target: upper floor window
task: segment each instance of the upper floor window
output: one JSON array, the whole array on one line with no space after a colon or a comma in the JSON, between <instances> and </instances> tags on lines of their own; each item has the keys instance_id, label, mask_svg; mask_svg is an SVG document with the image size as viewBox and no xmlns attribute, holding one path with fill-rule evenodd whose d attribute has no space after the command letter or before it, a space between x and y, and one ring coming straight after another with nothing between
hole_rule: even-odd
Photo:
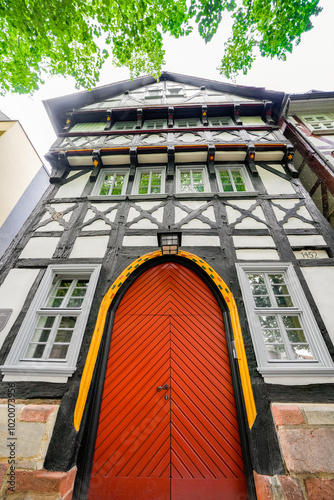
<instances>
[{"instance_id":1,"label":"upper floor window","mask_svg":"<svg viewBox=\"0 0 334 500\"><path fill-rule=\"evenodd\" d=\"M155 194L160 194L165 192L165 169L158 167L149 168L141 167L136 170L136 172L132 194L146 195Z\"/></svg>"},{"instance_id":2,"label":"upper floor window","mask_svg":"<svg viewBox=\"0 0 334 500\"><path fill-rule=\"evenodd\" d=\"M185 118L183 119L175 119L174 124L175 127L195 127L200 126L201 123L199 119L195 118Z\"/></svg>"},{"instance_id":3,"label":"upper floor window","mask_svg":"<svg viewBox=\"0 0 334 500\"><path fill-rule=\"evenodd\" d=\"M319 113L314 115L305 115L301 116L302 121L304 122L313 134L320 134L318 135L329 133L333 133L334 129L334 114L332 113L323 114Z\"/></svg>"},{"instance_id":4,"label":"upper floor window","mask_svg":"<svg viewBox=\"0 0 334 500\"><path fill-rule=\"evenodd\" d=\"M231 117L226 117L209 117L208 120L210 125L213 126L233 126L234 124L234 123Z\"/></svg>"},{"instance_id":5,"label":"upper floor window","mask_svg":"<svg viewBox=\"0 0 334 500\"><path fill-rule=\"evenodd\" d=\"M162 97L163 92L162 89L156 88L150 88L152 89L147 89L146 92L145 98L148 99L154 99Z\"/></svg>"},{"instance_id":6,"label":"upper floor window","mask_svg":"<svg viewBox=\"0 0 334 500\"><path fill-rule=\"evenodd\" d=\"M76 123L70 130L70 132L94 132L103 131L105 127L106 123L107 122L92 122L90 123Z\"/></svg>"},{"instance_id":7,"label":"upper floor window","mask_svg":"<svg viewBox=\"0 0 334 500\"><path fill-rule=\"evenodd\" d=\"M163 119L159 119L161 120L145 120L143 124L143 129L157 129L166 128L167 126L167 121Z\"/></svg>"},{"instance_id":8,"label":"upper floor window","mask_svg":"<svg viewBox=\"0 0 334 500\"><path fill-rule=\"evenodd\" d=\"M135 121L118 121L120 122L115 122L112 128L112 130L120 130L118 131L125 130L132 130L136 129L137 122Z\"/></svg>"},{"instance_id":9,"label":"upper floor window","mask_svg":"<svg viewBox=\"0 0 334 500\"><path fill-rule=\"evenodd\" d=\"M53 265L49 266L27 313L20 330L5 363L2 367L2 372L6 374L22 372L33 375L61 375L70 376L74 370L98 277L101 265L79 265Z\"/></svg>"},{"instance_id":10,"label":"upper floor window","mask_svg":"<svg viewBox=\"0 0 334 500\"><path fill-rule=\"evenodd\" d=\"M257 359L259 371L267 376L287 373L297 375L310 373L309 370L317 370L320 374L324 366L329 367L334 370L333 364L300 284L291 264L274 263L276 264L247 264L237 265L237 269Z\"/></svg>"},{"instance_id":11,"label":"upper floor window","mask_svg":"<svg viewBox=\"0 0 334 500\"><path fill-rule=\"evenodd\" d=\"M184 91L182 87L168 87L167 89L166 96L169 97L179 97L181 98L185 96L185 95Z\"/></svg>"},{"instance_id":12,"label":"upper floor window","mask_svg":"<svg viewBox=\"0 0 334 500\"><path fill-rule=\"evenodd\" d=\"M110 169L106 170L104 169L100 171L92 195L107 196L117 196L125 194L128 180L129 172L128 170L122 170Z\"/></svg>"},{"instance_id":13,"label":"upper floor window","mask_svg":"<svg viewBox=\"0 0 334 500\"><path fill-rule=\"evenodd\" d=\"M204 167L178 167L176 172L176 176L177 192L182 193L202 193L210 191L209 187L209 183L206 170Z\"/></svg>"},{"instance_id":14,"label":"upper floor window","mask_svg":"<svg viewBox=\"0 0 334 500\"><path fill-rule=\"evenodd\" d=\"M252 188L250 179L244 167L229 167L217 166L216 169L216 173L219 189L220 191L225 192L243 192L251 190Z\"/></svg>"}]
</instances>

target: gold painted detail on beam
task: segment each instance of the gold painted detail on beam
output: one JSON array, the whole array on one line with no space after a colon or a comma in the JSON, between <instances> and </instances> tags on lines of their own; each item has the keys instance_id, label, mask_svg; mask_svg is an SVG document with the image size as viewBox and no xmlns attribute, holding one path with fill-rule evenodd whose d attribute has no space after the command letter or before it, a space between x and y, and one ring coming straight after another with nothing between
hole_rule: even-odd
<instances>
[{"instance_id":1,"label":"gold painted detail on beam","mask_svg":"<svg viewBox=\"0 0 334 500\"><path fill-rule=\"evenodd\" d=\"M159 250L146 254L136 260L127 267L115 281L102 300L85 365L80 385L74 416L74 426L77 431L79 430L93 374L104 329L107 313L116 294L119 289L130 275L139 267L147 261L162 255L161 251ZM248 421L249 426L251 429L256 417L256 408L249 373L239 317L235 300L232 294L227 286L220 276L203 260L194 254L180 250L177 255L187 259L197 264L200 268L204 270L215 284L223 297L229 309L237 354L240 375Z\"/></svg>"}]
</instances>

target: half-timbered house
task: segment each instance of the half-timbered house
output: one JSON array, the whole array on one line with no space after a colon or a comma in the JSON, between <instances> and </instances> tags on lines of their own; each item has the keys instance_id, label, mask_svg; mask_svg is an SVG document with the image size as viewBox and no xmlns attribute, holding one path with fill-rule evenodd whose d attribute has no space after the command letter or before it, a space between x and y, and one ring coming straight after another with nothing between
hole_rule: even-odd
<instances>
[{"instance_id":1,"label":"half-timbered house","mask_svg":"<svg viewBox=\"0 0 334 500\"><path fill-rule=\"evenodd\" d=\"M284 93L229 84L164 72L159 82L148 76L46 101L46 108L58 136L47 156L52 166L51 187L19 234L16 246L4 256L0 292L13 300L11 322L0 333L1 349L2 493L5 498L20 494L32 498L111 500L231 500L275 498L320 498L319 491L333 491L334 397L332 286L334 278L333 231L300 181L293 163L294 148L277 126L288 98ZM15 465L7 462L14 449Z\"/></svg>"}]
</instances>

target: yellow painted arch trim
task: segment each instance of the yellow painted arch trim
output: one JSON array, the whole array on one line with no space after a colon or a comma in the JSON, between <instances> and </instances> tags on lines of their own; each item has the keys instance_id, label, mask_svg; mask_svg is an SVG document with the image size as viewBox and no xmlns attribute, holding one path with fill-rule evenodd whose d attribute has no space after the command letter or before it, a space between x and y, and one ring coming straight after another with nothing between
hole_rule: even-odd
<instances>
[{"instance_id":1,"label":"yellow painted arch trim","mask_svg":"<svg viewBox=\"0 0 334 500\"><path fill-rule=\"evenodd\" d=\"M105 325L107 313L112 302L117 292L129 276L139 267L149 260L159 257L163 254L158 250L142 256L130 264L124 271L115 281L102 300L85 365L80 385L74 416L74 426L77 431L79 430L88 394ZM222 295L229 309L237 354L241 381L243 392L249 427L251 428L256 418L256 410L243 340L237 307L233 296L226 284L221 278L205 261L193 254L183 251L179 251L178 256L188 259L195 263L206 272L215 284Z\"/></svg>"}]
</instances>

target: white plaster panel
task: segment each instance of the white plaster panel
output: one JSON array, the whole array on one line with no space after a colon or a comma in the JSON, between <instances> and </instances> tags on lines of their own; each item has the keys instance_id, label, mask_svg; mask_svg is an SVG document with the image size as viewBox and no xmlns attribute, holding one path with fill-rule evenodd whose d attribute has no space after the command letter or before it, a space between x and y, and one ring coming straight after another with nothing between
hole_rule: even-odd
<instances>
[{"instance_id":1,"label":"white plaster panel","mask_svg":"<svg viewBox=\"0 0 334 500\"><path fill-rule=\"evenodd\" d=\"M109 237L107 236L94 236L92 237L80 237L76 238L72 251L69 258L103 258L107 248Z\"/></svg>"},{"instance_id":2,"label":"white plaster panel","mask_svg":"<svg viewBox=\"0 0 334 500\"><path fill-rule=\"evenodd\" d=\"M158 208L160 209L154 211L151 213L154 218L159 222L162 223L163 219L164 208L162 207Z\"/></svg>"},{"instance_id":3,"label":"white plaster panel","mask_svg":"<svg viewBox=\"0 0 334 500\"><path fill-rule=\"evenodd\" d=\"M63 198L80 197L87 182L91 173L89 172L85 174L60 187L55 196L55 198ZM73 172L69 174L68 178L70 178L78 172Z\"/></svg>"},{"instance_id":4,"label":"white plaster panel","mask_svg":"<svg viewBox=\"0 0 334 500\"><path fill-rule=\"evenodd\" d=\"M107 214L105 214L105 217L112 222L114 222L117 214L117 210L113 210Z\"/></svg>"},{"instance_id":5,"label":"white plaster panel","mask_svg":"<svg viewBox=\"0 0 334 500\"><path fill-rule=\"evenodd\" d=\"M192 210L196 210L204 206L206 203L205 201L193 200L185 201L187 200L182 200L182 205L183 205Z\"/></svg>"},{"instance_id":6,"label":"white plaster panel","mask_svg":"<svg viewBox=\"0 0 334 500\"><path fill-rule=\"evenodd\" d=\"M169 160L167 154L139 154L138 157L138 164L148 164L165 163Z\"/></svg>"},{"instance_id":7,"label":"white plaster panel","mask_svg":"<svg viewBox=\"0 0 334 500\"><path fill-rule=\"evenodd\" d=\"M19 258L52 258L52 256L55 251L60 238L58 237L41 237L37 238L32 238L30 239L20 255Z\"/></svg>"},{"instance_id":8,"label":"white plaster panel","mask_svg":"<svg viewBox=\"0 0 334 500\"><path fill-rule=\"evenodd\" d=\"M159 202L155 201L151 201L153 202L136 202L136 206L140 207L143 210L150 210L156 206L158 206L160 204L160 200Z\"/></svg>"},{"instance_id":9,"label":"white plaster panel","mask_svg":"<svg viewBox=\"0 0 334 500\"><path fill-rule=\"evenodd\" d=\"M295 194L296 192L289 180L288 181L282 178L277 175L270 172L257 165L257 167L260 176L269 195L270 194ZM283 167L276 165L271 165L276 170L280 172L285 173Z\"/></svg>"},{"instance_id":10,"label":"white plaster panel","mask_svg":"<svg viewBox=\"0 0 334 500\"><path fill-rule=\"evenodd\" d=\"M280 260L278 253L276 250L266 249L242 249L240 250L236 250L236 253L237 259L242 260L248 261L259 260L259 261L266 260Z\"/></svg>"},{"instance_id":11,"label":"white plaster panel","mask_svg":"<svg viewBox=\"0 0 334 500\"><path fill-rule=\"evenodd\" d=\"M266 161L264 160L271 161L280 161L282 160L284 156L284 152L282 151L265 151L261 152L256 152L255 155L255 161Z\"/></svg>"},{"instance_id":12,"label":"white plaster panel","mask_svg":"<svg viewBox=\"0 0 334 500\"><path fill-rule=\"evenodd\" d=\"M82 228L82 231L99 230L109 230L111 229L109 225L105 223L103 219L99 219L86 226Z\"/></svg>"},{"instance_id":13,"label":"white plaster panel","mask_svg":"<svg viewBox=\"0 0 334 500\"><path fill-rule=\"evenodd\" d=\"M69 165L74 167L88 165L92 164L92 157L90 156L74 156L74 155L68 157L68 161ZM78 143L77 141L77 145L79 145Z\"/></svg>"},{"instance_id":14,"label":"white plaster panel","mask_svg":"<svg viewBox=\"0 0 334 500\"><path fill-rule=\"evenodd\" d=\"M330 336L334 345L334 323L333 318L334 300L334 296L333 292L334 288L334 267L327 266L325 267L302 267L301 269L306 281L315 301Z\"/></svg>"},{"instance_id":15,"label":"white plaster panel","mask_svg":"<svg viewBox=\"0 0 334 500\"><path fill-rule=\"evenodd\" d=\"M250 217L246 217L240 223L236 224L235 228L238 229L266 229L267 227L264 223L260 222L257 221Z\"/></svg>"},{"instance_id":16,"label":"white plaster panel","mask_svg":"<svg viewBox=\"0 0 334 500\"><path fill-rule=\"evenodd\" d=\"M182 247L202 247L200 246L207 247L220 247L220 240L218 236L212 235L183 235L182 238Z\"/></svg>"},{"instance_id":17,"label":"white plaster panel","mask_svg":"<svg viewBox=\"0 0 334 500\"><path fill-rule=\"evenodd\" d=\"M181 153L176 151L175 156L175 162L181 162L179 163L188 162L206 162L207 158L207 152L195 152L197 153L189 152L185 152Z\"/></svg>"},{"instance_id":18,"label":"white plaster panel","mask_svg":"<svg viewBox=\"0 0 334 500\"><path fill-rule=\"evenodd\" d=\"M104 212L110 208L114 209L115 208L117 207L117 203L99 203L97 204L92 204L92 208L93 207L99 211Z\"/></svg>"},{"instance_id":19,"label":"white plaster panel","mask_svg":"<svg viewBox=\"0 0 334 500\"><path fill-rule=\"evenodd\" d=\"M13 311L5 327L0 333L0 348L2 345L4 340L9 332L21 310L28 294L39 272L39 269L11 269L0 288L0 308L13 309Z\"/></svg>"},{"instance_id":20,"label":"white plaster panel","mask_svg":"<svg viewBox=\"0 0 334 500\"><path fill-rule=\"evenodd\" d=\"M178 223L188 215L188 212L187 212L183 210L178 207L175 207L175 223Z\"/></svg>"},{"instance_id":21,"label":"white plaster panel","mask_svg":"<svg viewBox=\"0 0 334 500\"><path fill-rule=\"evenodd\" d=\"M214 222L216 221L213 207L211 206L210 206L202 212L202 215L206 217L212 221Z\"/></svg>"},{"instance_id":22,"label":"white plaster panel","mask_svg":"<svg viewBox=\"0 0 334 500\"><path fill-rule=\"evenodd\" d=\"M294 217L290 217L287 222L283 224L284 229L292 229L299 228L297 229L305 228L312 229L313 227L313 225L312 224L301 221L299 218Z\"/></svg>"},{"instance_id":23,"label":"white plaster panel","mask_svg":"<svg viewBox=\"0 0 334 500\"><path fill-rule=\"evenodd\" d=\"M159 226L148 219L147 218L143 218L138 221L138 222L131 224L130 228L133 229L155 229Z\"/></svg>"},{"instance_id":24,"label":"white plaster panel","mask_svg":"<svg viewBox=\"0 0 334 500\"><path fill-rule=\"evenodd\" d=\"M228 160L235 161L244 161L246 157L246 153L241 151L216 151L215 156L215 161L230 161Z\"/></svg>"},{"instance_id":25,"label":"white plaster panel","mask_svg":"<svg viewBox=\"0 0 334 500\"><path fill-rule=\"evenodd\" d=\"M111 155L107 156L103 156L102 158L103 164L104 166L113 165L129 165L130 163L130 156L128 155Z\"/></svg>"},{"instance_id":26,"label":"white plaster panel","mask_svg":"<svg viewBox=\"0 0 334 500\"><path fill-rule=\"evenodd\" d=\"M263 247L276 247L275 243L271 236L254 236L248 235L250 236L233 236L233 240L235 247L260 248Z\"/></svg>"},{"instance_id":27,"label":"white plaster panel","mask_svg":"<svg viewBox=\"0 0 334 500\"><path fill-rule=\"evenodd\" d=\"M326 245L326 243L324 239L321 235L287 235L287 237L289 241L291 246L301 247L312 246L322 245Z\"/></svg>"},{"instance_id":28,"label":"white plaster panel","mask_svg":"<svg viewBox=\"0 0 334 500\"><path fill-rule=\"evenodd\" d=\"M229 199L228 202L232 204L236 207L238 207L244 210L248 210L251 206L255 204L255 200L245 200ZM227 208L231 208L229 207L227 206Z\"/></svg>"},{"instance_id":29,"label":"white plaster panel","mask_svg":"<svg viewBox=\"0 0 334 500\"><path fill-rule=\"evenodd\" d=\"M133 207L131 207L129 211L127 221L130 222L134 219L137 218L140 214L140 212Z\"/></svg>"},{"instance_id":30,"label":"white plaster panel","mask_svg":"<svg viewBox=\"0 0 334 500\"><path fill-rule=\"evenodd\" d=\"M91 209L88 209L86 213L85 217L83 221L83 223L87 222L91 219L94 218L95 214Z\"/></svg>"},{"instance_id":31,"label":"white plaster panel","mask_svg":"<svg viewBox=\"0 0 334 500\"><path fill-rule=\"evenodd\" d=\"M64 231L64 227L60 225L57 221L51 221L51 222L47 224L36 229L36 231L42 232L53 231Z\"/></svg>"},{"instance_id":32,"label":"white plaster panel","mask_svg":"<svg viewBox=\"0 0 334 500\"><path fill-rule=\"evenodd\" d=\"M56 204L52 204L51 206L55 211L59 212L63 212L66 210L75 206L75 203L54 203ZM71 215L71 214L72 213L68 214Z\"/></svg>"},{"instance_id":33,"label":"white plaster panel","mask_svg":"<svg viewBox=\"0 0 334 500\"><path fill-rule=\"evenodd\" d=\"M157 250L158 248L158 244L157 237L153 235L149 236L141 235L143 236L124 236L123 241L123 246L128 247L156 247Z\"/></svg>"},{"instance_id":34,"label":"white plaster panel","mask_svg":"<svg viewBox=\"0 0 334 500\"><path fill-rule=\"evenodd\" d=\"M195 219L191 219L188 223L182 225L181 227L184 229L199 229L203 228L206 229L210 228L210 225L201 221L201 220L194 218Z\"/></svg>"}]
</instances>

